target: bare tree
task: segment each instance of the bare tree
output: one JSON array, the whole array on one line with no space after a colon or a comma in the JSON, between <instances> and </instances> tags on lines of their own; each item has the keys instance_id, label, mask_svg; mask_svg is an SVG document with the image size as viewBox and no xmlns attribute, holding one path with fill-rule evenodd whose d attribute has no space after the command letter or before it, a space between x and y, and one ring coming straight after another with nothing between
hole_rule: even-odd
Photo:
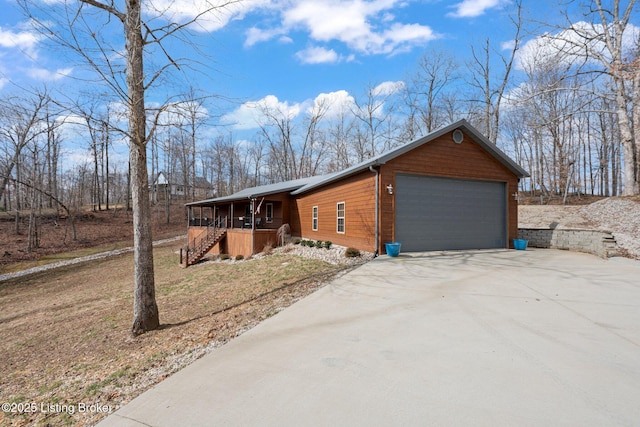
<instances>
[{"instance_id":1,"label":"bare tree","mask_svg":"<svg viewBox=\"0 0 640 427\"><path fill-rule=\"evenodd\" d=\"M41 33L80 57L102 81L118 95L128 111L128 126L125 131L129 140L129 157L133 211L134 245L134 309L132 333L137 335L157 328L160 323L155 291L150 203L149 198L146 148L158 122L159 115L166 107L159 108L152 123L148 126L145 102L147 90L172 67L180 68L180 63L170 56L164 46L164 41L184 29L202 15L218 8L223 8L230 3L212 5L193 19L185 23L167 22L163 12L156 10L158 16L151 16L148 22L142 21L142 2L138 0L125 0L121 8L113 2L104 2L97 0L83 0L52 5L46 12L43 5L39 10L32 9L33 3L27 0L20 0L20 4ZM119 24L125 48L123 58L120 46L112 46L101 32L100 25L110 29ZM162 54L166 60L165 64L156 69L145 72L144 65L145 52ZM153 23L159 23L159 27L152 28ZM60 24L64 31L53 26Z\"/></svg>"},{"instance_id":2,"label":"bare tree","mask_svg":"<svg viewBox=\"0 0 640 427\"><path fill-rule=\"evenodd\" d=\"M12 96L0 101L0 140L3 157L0 186L0 199L2 199L13 172L19 162L23 150L41 136L53 131L57 123L46 120L50 115L48 109L51 99L46 88L41 90L37 90L30 96L26 97Z\"/></svg>"},{"instance_id":3,"label":"bare tree","mask_svg":"<svg viewBox=\"0 0 640 427\"><path fill-rule=\"evenodd\" d=\"M305 126L305 133L302 139L303 143L300 149L300 158L298 176L302 177L307 176L312 176L318 174L320 166L324 160L324 156L327 150L326 144L324 140L324 133L320 128L320 124L327 112L330 106L326 100L316 103L312 109L308 111L304 120Z\"/></svg>"},{"instance_id":4,"label":"bare tree","mask_svg":"<svg viewBox=\"0 0 640 427\"><path fill-rule=\"evenodd\" d=\"M300 178L299 173L299 163L300 153L295 149L293 140L294 136L294 119L295 115L292 111L283 110L277 107L271 107L266 104L262 106L262 113L264 120L260 125L261 133L261 137L269 144L269 161L271 169L271 179L285 181Z\"/></svg>"},{"instance_id":5,"label":"bare tree","mask_svg":"<svg viewBox=\"0 0 640 427\"><path fill-rule=\"evenodd\" d=\"M340 111L338 116L331 123L328 130L330 152L334 155L329 160L328 168L327 172L334 172L346 169L351 166L350 142L354 129L354 122L350 115L348 115L348 110L343 107Z\"/></svg>"},{"instance_id":6,"label":"bare tree","mask_svg":"<svg viewBox=\"0 0 640 427\"><path fill-rule=\"evenodd\" d=\"M360 123L362 127L358 133L356 143L359 148L359 161L372 157L380 153L384 144L381 140L382 131L389 120L391 120L395 107L393 98L403 87L397 83L392 86L384 85L373 86L369 83L363 100L356 99L351 111L354 116Z\"/></svg>"},{"instance_id":7,"label":"bare tree","mask_svg":"<svg viewBox=\"0 0 640 427\"><path fill-rule=\"evenodd\" d=\"M611 97L615 102L615 110L624 158L624 195L640 194L640 134L636 131L640 126L640 60L638 60L638 40L634 40L634 45L629 52L628 31L629 21L635 6L635 0L624 1L614 0L605 3L601 0L594 0L583 7L585 20L574 23L569 17L569 13L565 13L567 23L557 34L547 36L553 42L559 52L578 64L576 72L586 73L593 62L600 66L590 71L603 74L611 79L610 92L603 95Z\"/></svg>"},{"instance_id":8,"label":"bare tree","mask_svg":"<svg viewBox=\"0 0 640 427\"><path fill-rule=\"evenodd\" d=\"M438 50L426 50L419 60L417 70L410 78L410 82L405 89L405 101L409 109L408 116L411 120L410 129L417 129L412 132L411 139L418 135L424 135L444 125L447 118L444 99L446 98L447 89L460 77L458 73L458 65L455 59L450 53Z\"/></svg>"},{"instance_id":9,"label":"bare tree","mask_svg":"<svg viewBox=\"0 0 640 427\"><path fill-rule=\"evenodd\" d=\"M472 54L473 60L468 64L471 71L470 85L476 88L481 95L480 99L471 99L472 103L480 105L483 111L480 123L483 132L494 144L498 141L501 106L505 92L508 86L517 51L520 47L522 35L522 0L517 0L516 5L516 15L512 19L515 33L508 55L496 53L492 47L490 39L486 39L478 52L472 45ZM492 55L497 55L502 63L502 67L498 73L494 73Z\"/></svg>"}]
</instances>

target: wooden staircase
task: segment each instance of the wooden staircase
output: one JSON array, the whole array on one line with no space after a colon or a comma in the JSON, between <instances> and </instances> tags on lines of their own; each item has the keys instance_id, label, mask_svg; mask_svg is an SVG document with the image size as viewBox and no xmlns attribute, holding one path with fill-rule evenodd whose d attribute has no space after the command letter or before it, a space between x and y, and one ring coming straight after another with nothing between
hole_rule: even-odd
<instances>
[{"instance_id":1,"label":"wooden staircase","mask_svg":"<svg viewBox=\"0 0 640 427\"><path fill-rule=\"evenodd\" d=\"M227 228L208 227L187 246L185 253L185 257L183 258L181 249L181 258L180 263L187 267L200 261L209 250L218 243L227 235Z\"/></svg>"}]
</instances>

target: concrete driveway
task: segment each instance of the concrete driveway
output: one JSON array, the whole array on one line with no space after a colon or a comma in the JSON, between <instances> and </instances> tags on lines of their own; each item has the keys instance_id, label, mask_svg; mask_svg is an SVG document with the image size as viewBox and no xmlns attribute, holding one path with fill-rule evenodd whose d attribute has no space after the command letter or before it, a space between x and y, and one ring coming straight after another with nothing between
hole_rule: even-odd
<instances>
[{"instance_id":1,"label":"concrete driveway","mask_svg":"<svg viewBox=\"0 0 640 427\"><path fill-rule=\"evenodd\" d=\"M603 260L591 255L551 250L508 251L504 250L412 254L394 258L383 256L346 275L162 382L103 421L100 426L388 426L392 425L483 426L637 426L640 422L640 263L626 259Z\"/></svg>"}]
</instances>

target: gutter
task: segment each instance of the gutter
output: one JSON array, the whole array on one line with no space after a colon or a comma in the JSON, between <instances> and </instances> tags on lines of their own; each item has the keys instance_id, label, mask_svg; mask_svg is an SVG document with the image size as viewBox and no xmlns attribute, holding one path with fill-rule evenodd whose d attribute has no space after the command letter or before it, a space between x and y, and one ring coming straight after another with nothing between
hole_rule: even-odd
<instances>
[{"instance_id":1,"label":"gutter","mask_svg":"<svg viewBox=\"0 0 640 427\"><path fill-rule=\"evenodd\" d=\"M378 245L379 247L379 170L374 168L370 164L369 169L372 173L375 173L375 234L374 232L375 238L375 248L374 257L377 257L379 254Z\"/></svg>"}]
</instances>

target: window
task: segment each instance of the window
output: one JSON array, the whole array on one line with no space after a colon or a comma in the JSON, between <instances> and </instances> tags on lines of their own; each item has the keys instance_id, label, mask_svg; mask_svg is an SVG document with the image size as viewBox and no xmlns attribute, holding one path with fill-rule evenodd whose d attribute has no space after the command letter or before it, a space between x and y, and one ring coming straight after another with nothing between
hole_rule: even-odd
<instances>
[{"instance_id":1,"label":"window","mask_svg":"<svg viewBox=\"0 0 640 427\"><path fill-rule=\"evenodd\" d=\"M318 206L314 206L312 209L312 229L313 231L317 231L318 229Z\"/></svg>"},{"instance_id":2,"label":"window","mask_svg":"<svg viewBox=\"0 0 640 427\"><path fill-rule=\"evenodd\" d=\"M340 233L344 233L345 231L345 202L340 202L338 203L337 204L337 232Z\"/></svg>"},{"instance_id":3,"label":"window","mask_svg":"<svg viewBox=\"0 0 640 427\"><path fill-rule=\"evenodd\" d=\"M266 222L271 223L273 220L273 203L266 203L265 211L266 217Z\"/></svg>"}]
</instances>

